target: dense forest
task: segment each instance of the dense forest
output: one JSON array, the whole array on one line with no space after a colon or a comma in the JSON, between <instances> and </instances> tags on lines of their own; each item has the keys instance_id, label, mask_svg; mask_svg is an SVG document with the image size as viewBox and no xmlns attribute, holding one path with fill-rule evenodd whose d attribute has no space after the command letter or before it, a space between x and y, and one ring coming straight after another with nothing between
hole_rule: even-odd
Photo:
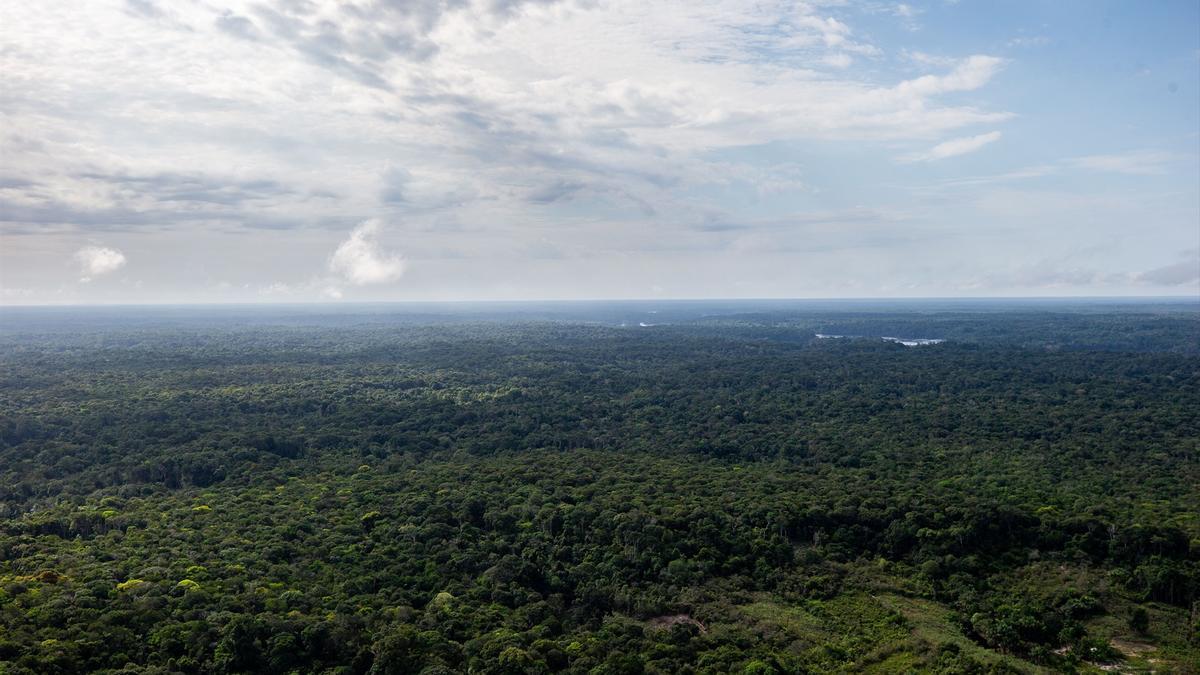
<instances>
[{"instance_id":1,"label":"dense forest","mask_svg":"<svg viewBox=\"0 0 1200 675\"><path fill-rule=\"evenodd\" d=\"M875 673L1200 672L1200 312L1195 304L982 304L654 303L534 306L0 310L0 674L28 673ZM882 337L940 339L942 343L908 347Z\"/></svg>"}]
</instances>

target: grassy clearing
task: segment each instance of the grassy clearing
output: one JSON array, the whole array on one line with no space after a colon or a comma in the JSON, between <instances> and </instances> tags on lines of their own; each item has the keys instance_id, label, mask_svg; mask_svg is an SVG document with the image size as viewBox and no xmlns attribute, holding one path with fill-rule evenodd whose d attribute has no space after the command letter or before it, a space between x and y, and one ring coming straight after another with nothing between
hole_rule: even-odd
<instances>
[{"instance_id":1,"label":"grassy clearing","mask_svg":"<svg viewBox=\"0 0 1200 675\"><path fill-rule=\"evenodd\" d=\"M1099 598L1104 608L1104 612L1083 622L1089 635L1108 642L1122 654L1123 660L1109 666L1108 672L1140 673L1145 672L1200 673L1200 646L1191 641L1188 612L1182 608L1156 602L1142 603L1112 582L1108 574L1095 568L1043 563L1028 566L1012 574L1012 586L1022 595L1031 597L1050 593L1063 589L1083 589ZM1149 617L1149 629L1143 633L1132 629L1129 619L1138 607L1145 609Z\"/></svg>"},{"instance_id":2,"label":"grassy clearing","mask_svg":"<svg viewBox=\"0 0 1200 675\"><path fill-rule=\"evenodd\" d=\"M1126 598L1109 596L1105 598L1107 613L1085 623L1089 633L1107 641L1123 654L1124 660L1119 665L1121 672L1138 672L1200 673L1200 647L1189 641L1188 613L1180 608L1158 603L1137 604ZM1144 607L1150 618L1148 630L1144 633L1137 632L1129 626L1128 618L1138 606Z\"/></svg>"},{"instance_id":3,"label":"grassy clearing","mask_svg":"<svg viewBox=\"0 0 1200 675\"><path fill-rule=\"evenodd\" d=\"M917 656L894 647L904 645L911 632L903 615L865 594L845 594L829 600L809 600L802 604L790 605L764 598L738 609L766 633L782 633L790 644L789 651L798 656L801 663L810 668L821 671L858 671L871 663L886 662L896 672L902 672L918 662Z\"/></svg>"},{"instance_id":4,"label":"grassy clearing","mask_svg":"<svg viewBox=\"0 0 1200 675\"><path fill-rule=\"evenodd\" d=\"M950 609L932 601L893 594L882 594L875 598L881 605L903 617L910 631L910 641L922 650L940 649L947 645L954 645L959 652L980 663L991 666L1001 666L1018 672L1039 673L1048 672L1043 668L1027 661L1011 656L999 654L983 647L964 636L952 622ZM894 672L884 670L873 672Z\"/></svg>"}]
</instances>

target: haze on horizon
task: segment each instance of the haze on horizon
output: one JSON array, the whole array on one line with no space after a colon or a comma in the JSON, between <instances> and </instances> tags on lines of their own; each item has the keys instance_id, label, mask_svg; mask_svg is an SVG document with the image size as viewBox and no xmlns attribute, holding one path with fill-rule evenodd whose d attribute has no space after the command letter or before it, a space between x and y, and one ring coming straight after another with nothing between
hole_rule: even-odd
<instances>
[{"instance_id":1,"label":"haze on horizon","mask_svg":"<svg viewBox=\"0 0 1200 675\"><path fill-rule=\"evenodd\" d=\"M806 2L574 0L486 0L334 3L269 0L224 3L111 0L84 3L0 1L0 304L189 303L556 299L1035 296L1200 296L1200 5L1194 2Z\"/></svg>"}]
</instances>

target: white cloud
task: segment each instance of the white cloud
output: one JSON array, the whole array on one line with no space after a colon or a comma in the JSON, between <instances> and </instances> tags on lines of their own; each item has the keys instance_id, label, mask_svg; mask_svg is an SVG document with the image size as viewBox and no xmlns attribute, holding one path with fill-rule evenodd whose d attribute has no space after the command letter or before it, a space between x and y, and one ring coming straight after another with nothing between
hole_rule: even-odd
<instances>
[{"instance_id":1,"label":"white cloud","mask_svg":"<svg viewBox=\"0 0 1200 675\"><path fill-rule=\"evenodd\" d=\"M892 10L892 14L900 19L902 27L910 31L916 31L920 29L920 25L916 19L923 11L905 3L900 3L893 6Z\"/></svg>"},{"instance_id":2,"label":"white cloud","mask_svg":"<svg viewBox=\"0 0 1200 675\"><path fill-rule=\"evenodd\" d=\"M16 288L0 286L0 299L17 303L36 297L38 294L34 289L28 288Z\"/></svg>"},{"instance_id":3,"label":"white cloud","mask_svg":"<svg viewBox=\"0 0 1200 675\"><path fill-rule=\"evenodd\" d=\"M1034 47L1043 46L1048 44L1052 41L1048 37L1039 35L1033 36L1018 36L1008 41L1007 45L1011 47Z\"/></svg>"},{"instance_id":4,"label":"white cloud","mask_svg":"<svg viewBox=\"0 0 1200 675\"><path fill-rule=\"evenodd\" d=\"M330 271L355 285L379 284L396 281L403 275L405 266L402 257L383 251L378 242L377 237L382 228L379 220L369 220L362 223L352 231L349 238L340 244L330 259L329 266Z\"/></svg>"},{"instance_id":5,"label":"white cloud","mask_svg":"<svg viewBox=\"0 0 1200 675\"><path fill-rule=\"evenodd\" d=\"M826 47L837 47L844 44L851 32L850 27L834 18L828 17L823 19L817 16L808 15L795 18L792 22L794 26L812 30L819 34L822 41Z\"/></svg>"},{"instance_id":6,"label":"white cloud","mask_svg":"<svg viewBox=\"0 0 1200 675\"><path fill-rule=\"evenodd\" d=\"M822 58L822 63L831 67L838 68L844 68L849 67L853 62L853 58L844 52L838 52L836 53L830 54Z\"/></svg>"},{"instance_id":7,"label":"white cloud","mask_svg":"<svg viewBox=\"0 0 1200 675\"><path fill-rule=\"evenodd\" d=\"M903 82L896 87L896 91L910 96L919 97L933 96L951 92L976 90L988 82L1005 65L1005 59L986 55L973 55L957 63L952 71L945 75L927 75L911 80Z\"/></svg>"},{"instance_id":8,"label":"white cloud","mask_svg":"<svg viewBox=\"0 0 1200 675\"><path fill-rule=\"evenodd\" d=\"M1149 150L1116 154L1092 155L1071 159L1066 162L1069 166L1096 171L1111 172L1138 175L1148 175L1165 173L1167 164L1176 158L1171 153Z\"/></svg>"},{"instance_id":9,"label":"white cloud","mask_svg":"<svg viewBox=\"0 0 1200 675\"><path fill-rule=\"evenodd\" d=\"M356 3L350 12L331 0L231 0L225 3L156 3L157 12L121 11L120 3L9 3L9 48L0 51L0 73L20 73L20 87L9 87L0 151L6 176L0 176L0 265L10 285L47 289L81 241L80 234L137 240L136 268L151 292L186 297L192 284L234 283L219 296L355 299L485 294L497 285L578 293L585 280L594 293L645 291L652 280L678 294L700 253L737 245L769 256L775 245L756 218L789 223L791 214L856 193L874 210L911 211L914 224L936 222L964 241L985 228L959 233L962 214L909 201L904 191L860 190L858 169L911 150L909 161L946 160L995 142L1010 105L1024 105L1021 81L996 92L988 88L1005 72L1001 56L957 51L971 41L936 17L943 9L920 3L763 0L655 0ZM979 170L1004 176L960 177L954 188L1095 171L1154 173L1154 159L1096 155L1070 162L1032 154L1029 169L1007 166L1008 153L977 154ZM405 223L402 252L422 268L393 287L405 266L377 225L348 232L365 217ZM1181 154L1160 178L1179 222L1194 214L1194 194L1167 182L1194 156ZM814 259L864 243L839 239L843 228L833 225L810 236ZM887 182L911 187L929 176L891 165ZM779 268L777 293L800 293L806 286L786 283L791 267ZM668 274L650 280L631 274L629 259ZM928 18L919 35L897 35L903 21ZM759 259L746 257L744 277L758 275ZM1006 51L1005 35L976 47ZM1035 144L1036 105L1024 111ZM84 293L130 292L92 283ZM854 168L827 172L831 157ZM253 254L266 247L274 259L260 264ZM1009 75L1016 80L1037 69L1027 64ZM953 251L956 237L931 237ZM876 237L895 236L884 219Z\"/></svg>"},{"instance_id":10,"label":"white cloud","mask_svg":"<svg viewBox=\"0 0 1200 675\"><path fill-rule=\"evenodd\" d=\"M955 65L956 59L946 56L931 54L917 50L904 50L900 53L903 57L923 67L949 68Z\"/></svg>"},{"instance_id":11,"label":"white cloud","mask_svg":"<svg viewBox=\"0 0 1200 675\"><path fill-rule=\"evenodd\" d=\"M854 32L852 12L836 3L727 0L709 2L613 0L605 3L491 2L370 4L350 13L332 2L227 2L219 10L202 3L161 5L159 10L114 12L99 2L82 7L52 2L13 10L14 48L0 53L0 72L21 72L24 79L5 120L14 137L44 139L39 147L0 147L8 165L40 180L7 195L20 224L48 228L123 227L300 228L387 210L404 213L408 223L450 212L454 219L478 219L484 209L492 223L534 221L540 187L553 180L580 186L576 191L618 208L654 203L676 208L674 190L700 188L717 173L704 155L722 148L800 139L907 140L929 138L967 125L999 121L1009 114L939 101L940 94L981 88L1004 62L982 54L938 65L950 71L910 80L849 69L853 58L878 58L883 51ZM176 157L188 156L188 175L180 175ZM813 77L817 69L840 71L827 77Z\"/></svg>"},{"instance_id":12,"label":"white cloud","mask_svg":"<svg viewBox=\"0 0 1200 675\"><path fill-rule=\"evenodd\" d=\"M405 220L407 230L423 233L403 253L424 259L495 258L495 250L534 251L549 227L596 248L629 250L662 244L642 235L694 222L732 193L781 196L803 188L816 171L810 165L783 179L751 151L733 159L713 159L725 149L792 141L920 141L1008 117L1007 112L946 101L941 94L984 86L1001 63L981 56L941 63L923 80L889 69L883 50L856 29L857 11L834 3L770 0L543 2L522 3L467 0L456 3L362 3L360 11L343 11L337 3L276 0L157 4L159 12L115 11L106 3L17 3L10 14L14 47L0 51L0 72L21 73L22 82L6 105L0 148L7 169L29 182L0 188L0 232L73 233L93 231L191 232L213 250L239 247L228 236L277 241L276 269L256 268L255 287L277 280L303 283L289 273L329 263L312 239L372 215ZM398 276L403 264L379 253L376 265L346 266L337 278L346 295L368 279ZM28 286L39 272L7 248L2 264L25 269L13 282ZM161 274L186 274L204 285L205 268L164 265ZM177 256L174 249L145 256L148 264ZM227 269L221 275L246 281L240 269ZM564 249L597 251L563 243Z\"/></svg>"},{"instance_id":13,"label":"white cloud","mask_svg":"<svg viewBox=\"0 0 1200 675\"><path fill-rule=\"evenodd\" d=\"M120 251L113 248L90 245L78 250L74 255L74 259L79 266L83 275L79 281L86 283L90 282L93 278L109 274L123 267L126 263L126 256Z\"/></svg>"},{"instance_id":14,"label":"white cloud","mask_svg":"<svg viewBox=\"0 0 1200 675\"><path fill-rule=\"evenodd\" d=\"M943 181L942 185L948 187L974 186L1065 175L1077 171L1134 175L1169 175L1171 163L1180 161L1183 157L1171 153L1152 150L1138 150L1125 153L1104 154L1060 159L1051 163L1040 164L998 174L959 178Z\"/></svg>"},{"instance_id":15,"label":"white cloud","mask_svg":"<svg viewBox=\"0 0 1200 675\"><path fill-rule=\"evenodd\" d=\"M258 294L262 296L273 297L284 296L288 296L293 294L295 290L290 284L279 282L273 282L258 289Z\"/></svg>"},{"instance_id":16,"label":"white cloud","mask_svg":"<svg viewBox=\"0 0 1200 675\"><path fill-rule=\"evenodd\" d=\"M908 161L935 161L974 152L993 142L1000 139L1002 134L998 130L988 133L967 137L958 138L945 141L934 146L925 152L917 154L904 158Z\"/></svg>"}]
</instances>

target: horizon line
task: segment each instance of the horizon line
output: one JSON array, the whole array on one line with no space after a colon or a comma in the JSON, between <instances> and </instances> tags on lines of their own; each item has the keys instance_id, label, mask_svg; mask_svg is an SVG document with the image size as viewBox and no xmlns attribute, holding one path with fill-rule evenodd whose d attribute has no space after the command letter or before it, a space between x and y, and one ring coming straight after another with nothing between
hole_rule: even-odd
<instances>
[{"instance_id":1,"label":"horizon line","mask_svg":"<svg viewBox=\"0 0 1200 675\"><path fill-rule=\"evenodd\" d=\"M89 309L94 308L169 308L264 307L329 307L399 305L537 304L695 302L865 302L962 301L1124 301L1141 302L1152 301L1200 304L1200 295L1098 295L1032 296L1007 295L967 296L862 296L842 297L820 296L798 297L741 297L597 298L551 299L542 298L520 299L442 299L266 301L120 302L76 303L0 303L0 310L27 308Z\"/></svg>"}]
</instances>

